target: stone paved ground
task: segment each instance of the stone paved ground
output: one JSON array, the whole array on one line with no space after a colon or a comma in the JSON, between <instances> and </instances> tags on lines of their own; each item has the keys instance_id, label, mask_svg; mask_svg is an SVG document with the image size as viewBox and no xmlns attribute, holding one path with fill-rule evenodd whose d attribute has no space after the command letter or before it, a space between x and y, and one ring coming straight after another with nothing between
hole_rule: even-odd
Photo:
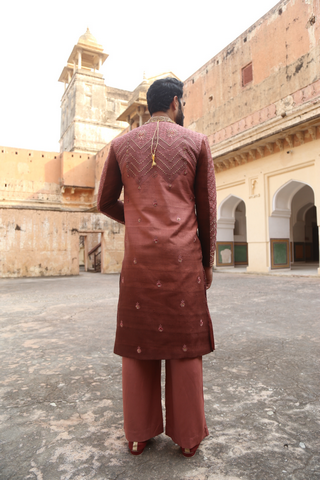
<instances>
[{"instance_id":1,"label":"stone paved ground","mask_svg":"<svg viewBox=\"0 0 320 480\"><path fill-rule=\"evenodd\" d=\"M0 392L0 480L78 480L83 479L106 480L156 479L169 480L246 480L320 480L319 400L320 384L320 278L279 277L215 273L213 285L209 293L209 304L213 319L217 344L216 353L204 357L204 379L207 420L210 434L192 459L184 458L169 437L162 435L152 440L142 456L134 457L129 454L122 427L121 382L121 359L112 354L119 275L82 274L78 277L0 280L1 355Z\"/></svg>"}]
</instances>

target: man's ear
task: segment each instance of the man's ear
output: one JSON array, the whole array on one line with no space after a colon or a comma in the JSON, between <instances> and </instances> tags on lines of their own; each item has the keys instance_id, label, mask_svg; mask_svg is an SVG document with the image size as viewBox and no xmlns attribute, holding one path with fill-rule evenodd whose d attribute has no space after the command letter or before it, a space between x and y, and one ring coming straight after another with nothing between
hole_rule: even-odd
<instances>
[{"instance_id":1,"label":"man's ear","mask_svg":"<svg viewBox=\"0 0 320 480\"><path fill-rule=\"evenodd\" d=\"M170 109L174 112L179 109L179 100L177 96L175 96L172 101L170 105Z\"/></svg>"}]
</instances>

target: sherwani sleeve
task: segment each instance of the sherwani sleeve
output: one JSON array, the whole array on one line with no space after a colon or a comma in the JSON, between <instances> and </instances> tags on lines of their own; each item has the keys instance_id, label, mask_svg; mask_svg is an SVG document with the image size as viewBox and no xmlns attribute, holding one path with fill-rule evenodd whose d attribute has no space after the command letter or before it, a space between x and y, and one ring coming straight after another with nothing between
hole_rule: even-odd
<instances>
[{"instance_id":1,"label":"sherwani sleeve","mask_svg":"<svg viewBox=\"0 0 320 480\"><path fill-rule=\"evenodd\" d=\"M196 210L197 214L199 238L201 244L203 260L203 267L212 267L214 262L214 256L216 245L216 233L217 229L216 208L216 187L214 167L209 146L208 140L205 136L202 143L197 165L195 183Z\"/></svg>"},{"instance_id":2,"label":"sherwani sleeve","mask_svg":"<svg viewBox=\"0 0 320 480\"><path fill-rule=\"evenodd\" d=\"M113 143L111 143L110 149L101 176L97 200L97 207L99 211L112 219L124 224L125 223L124 214L124 205L119 199L122 189L123 184L122 181L120 168L116 158Z\"/></svg>"}]
</instances>

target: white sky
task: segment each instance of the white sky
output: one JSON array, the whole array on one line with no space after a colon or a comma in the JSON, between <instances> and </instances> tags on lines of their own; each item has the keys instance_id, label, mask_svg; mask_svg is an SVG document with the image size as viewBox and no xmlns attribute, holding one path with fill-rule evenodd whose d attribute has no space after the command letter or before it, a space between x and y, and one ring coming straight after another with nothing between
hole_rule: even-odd
<instances>
[{"instance_id":1,"label":"white sky","mask_svg":"<svg viewBox=\"0 0 320 480\"><path fill-rule=\"evenodd\" d=\"M0 146L50 151L59 151L60 124L60 102L65 86L57 81L75 44L88 27L109 56L102 68L106 84L114 87L132 90L142 81L144 70L148 77L167 71L172 71L183 81L224 48L278 3L277 0L230 0L226 1L210 0L140 0L86 0L1 0L0 5L0 42L1 48L0 87Z\"/></svg>"}]
</instances>

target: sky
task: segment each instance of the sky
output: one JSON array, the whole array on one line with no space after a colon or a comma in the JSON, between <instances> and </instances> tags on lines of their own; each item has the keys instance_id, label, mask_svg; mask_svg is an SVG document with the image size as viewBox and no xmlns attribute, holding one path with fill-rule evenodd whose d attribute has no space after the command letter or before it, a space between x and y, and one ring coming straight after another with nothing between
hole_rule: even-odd
<instances>
[{"instance_id":1,"label":"sky","mask_svg":"<svg viewBox=\"0 0 320 480\"><path fill-rule=\"evenodd\" d=\"M171 70L183 81L228 45L277 4L277 0L230 0L226 1L210 0L159 0L155 2L148 0L133 1L129 0L54 0L3 0L0 4L1 27L0 32L0 146L58 152L60 133L60 103L64 90L64 85L57 81L75 44L88 27L109 56L101 69L107 85L132 91L142 82L144 72L149 77Z\"/></svg>"}]
</instances>

